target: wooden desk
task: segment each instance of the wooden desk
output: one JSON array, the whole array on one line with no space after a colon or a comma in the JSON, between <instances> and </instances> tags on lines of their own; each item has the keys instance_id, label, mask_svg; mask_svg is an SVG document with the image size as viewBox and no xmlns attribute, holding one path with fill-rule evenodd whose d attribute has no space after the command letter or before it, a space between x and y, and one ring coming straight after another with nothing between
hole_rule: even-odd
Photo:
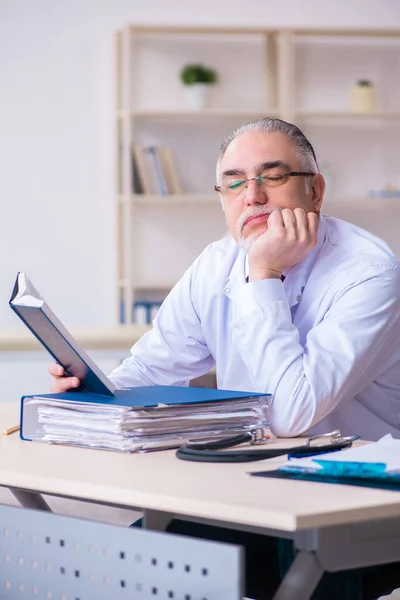
<instances>
[{"instance_id":1,"label":"wooden desk","mask_svg":"<svg viewBox=\"0 0 400 600\"><path fill-rule=\"evenodd\" d=\"M16 433L9 436L0 436L0 485L8 488L26 505L46 508L40 502L40 493L141 510L146 514L148 528L161 528L173 515L234 528L293 538L300 551L292 567L276 595L276 600L305 600L310 597L324 570L332 571L400 560L400 493L348 486L256 478L247 475L252 471L273 469L283 462L283 457L253 463L233 464L192 463L178 460L173 451L167 451L133 455L21 441ZM4 429L18 423L19 403L0 403L0 429ZM298 444L298 440L277 440L269 442L278 445Z\"/></svg>"}]
</instances>

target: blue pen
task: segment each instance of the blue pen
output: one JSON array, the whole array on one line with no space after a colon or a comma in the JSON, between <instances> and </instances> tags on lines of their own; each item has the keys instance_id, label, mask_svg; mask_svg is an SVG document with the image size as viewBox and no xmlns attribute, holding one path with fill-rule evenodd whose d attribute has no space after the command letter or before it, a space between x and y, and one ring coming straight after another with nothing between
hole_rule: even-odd
<instances>
[{"instance_id":1,"label":"blue pen","mask_svg":"<svg viewBox=\"0 0 400 600\"><path fill-rule=\"evenodd\" d=\"M337 441L329 443L322 446L314 446L307 444L300 448L296 448L293 452L288 454L288 459L297 458L302 458L314 456L327 453L339 451L343 449L350 448L352 444L352 442L360 438L360 436L349 436L347 437L336 437Z\"/></svg>"},{"instance_id":2,"label":"blue pen","mask_svg":"<svg viewBox=\"0 0 400 600\"><path fill-rule=\"evenodd\" d=\"M340 451L345 448L339 447L341 448L328 448L324 447L323 449L314 448L307 451L298 451L288 454L288 459L297 458L304 458L323 454L332 452L336 452ZM344 447L346 448L351 446L350 442L349 445Z\"/></svg>"}]
</instances>

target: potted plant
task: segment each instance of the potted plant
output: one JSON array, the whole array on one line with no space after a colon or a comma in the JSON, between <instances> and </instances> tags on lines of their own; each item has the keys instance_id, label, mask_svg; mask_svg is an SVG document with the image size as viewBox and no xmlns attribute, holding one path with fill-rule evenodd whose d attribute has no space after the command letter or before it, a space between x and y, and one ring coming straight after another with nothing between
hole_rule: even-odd
<instances>
[{"instance_id":1,"label":"potted plant","mask_svg":"<svg viewBox=\"0 0 400 600\"><path fill-rule=\"evenodd\" d=\"M210 86L215 84L219 80L215 70L200 64L187 64L180 70L180 77L181 81L185 87L186 100L189 107L196 110L202 109L206 107L208 99Z\"/></svg>"},{"instance_id":2,"label":"potted plant","mask_svg":"<svg viewBox=\"0 0 400 600\"><path fill-rule=\"evenodd\" d=\"M377 109L377 93L375 85L369 80L363 79L358 81L352 88L350 94L350 107L353 112L360 113L374 113Z\"/></svg>"}]
</instances>

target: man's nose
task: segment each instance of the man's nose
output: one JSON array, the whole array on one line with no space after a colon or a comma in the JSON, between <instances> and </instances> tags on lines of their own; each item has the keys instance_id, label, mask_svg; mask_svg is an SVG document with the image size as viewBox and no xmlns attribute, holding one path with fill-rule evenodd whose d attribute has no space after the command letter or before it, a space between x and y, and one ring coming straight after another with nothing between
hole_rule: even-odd
<instances>
[{"instance_id":1,"label":"man's nose","mask_svg":"<svg viewBox=\"0 0 400 600\"><path fill-rule=\"evenodd\" d=\"M245 195L244 200L245 204L249 206L265 204L268 200L267 195L264 190L262 185L260 187L256 179L252 179L247 182L247 186L245 190Z\"/></svg>"}]
</instances>

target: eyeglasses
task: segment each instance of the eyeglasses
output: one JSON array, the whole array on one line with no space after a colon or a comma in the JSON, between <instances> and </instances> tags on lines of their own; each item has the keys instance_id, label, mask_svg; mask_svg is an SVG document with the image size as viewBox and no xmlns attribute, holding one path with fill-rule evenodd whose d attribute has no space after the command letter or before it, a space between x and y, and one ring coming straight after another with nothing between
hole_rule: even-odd
<instances>
[{"instance_id":1,"label":"eyeglasses","mask_svg":"<svg viewBox=\"0 0 400 600\"><path fill-rule=\"evenodd\" d=\"M263 189L279 187L283 185L288 181L290 177L305 176L312 176L316 174L312 172L288 172L286 173L262 174L256 177L247 179L233 179L220 186L214 186L215 191L219 192L222 196L229 197L236 197L246 189L247 189L249 181L256 181L257 187Z\"/></svg>"}]
</instances>

